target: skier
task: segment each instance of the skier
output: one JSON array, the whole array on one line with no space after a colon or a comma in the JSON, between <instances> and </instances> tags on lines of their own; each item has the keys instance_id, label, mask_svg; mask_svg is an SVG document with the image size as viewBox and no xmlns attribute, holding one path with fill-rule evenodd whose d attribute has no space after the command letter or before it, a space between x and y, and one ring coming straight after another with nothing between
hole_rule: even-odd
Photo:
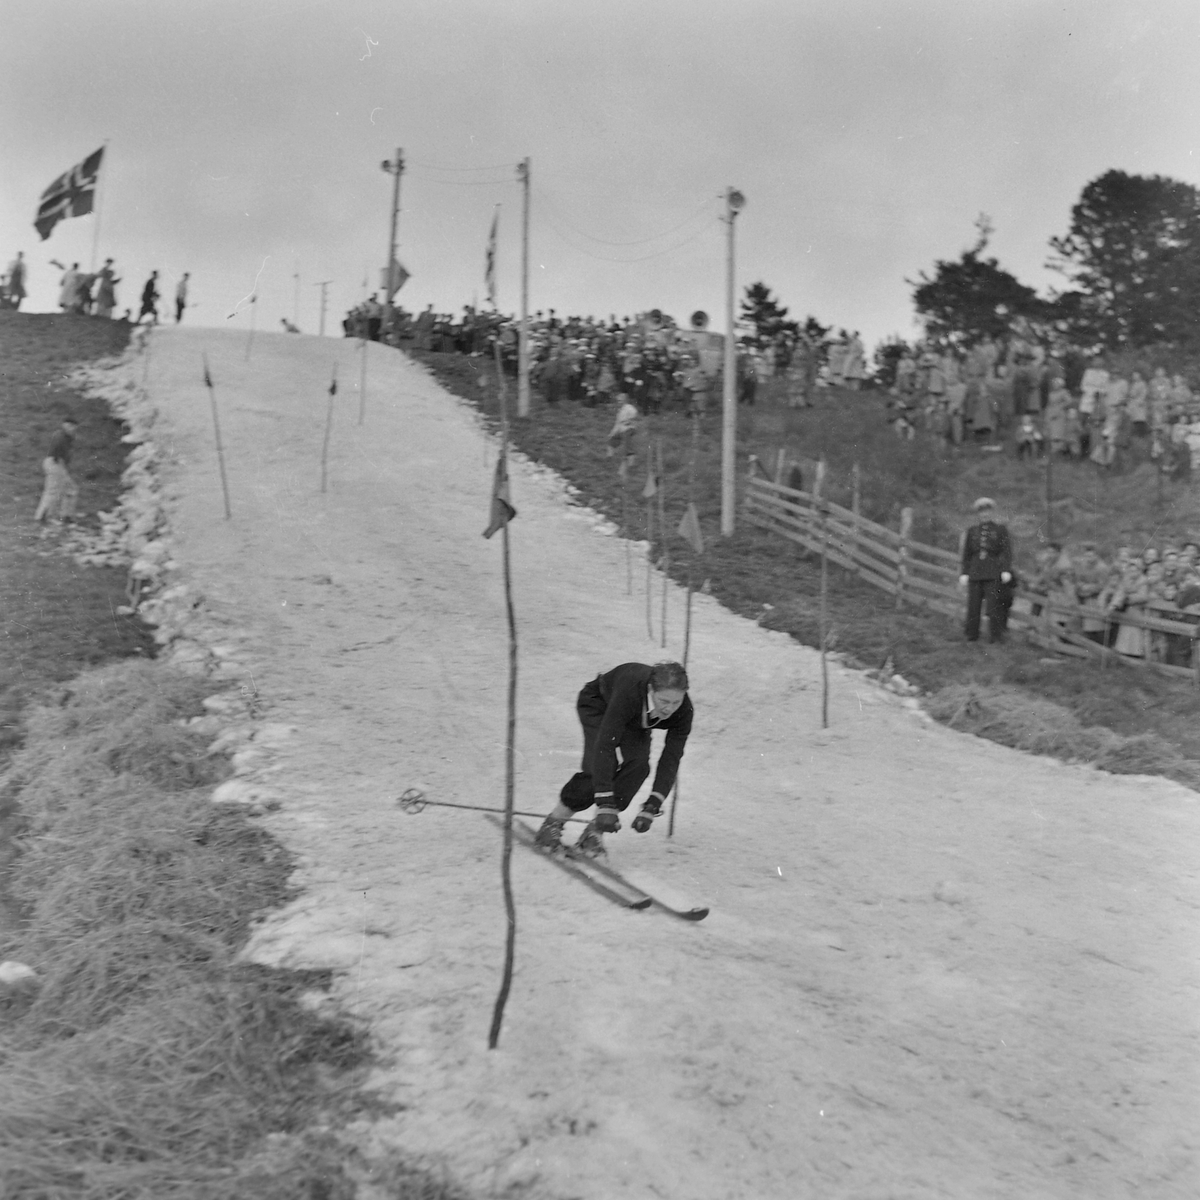
<instances>
[{"instance_id":1,"label":"skier","mask_svg":"<svg viewBox=\"0 0 1200 1200\"><path fill-rule=\"evenodd\" d=\"M562 849L562 830L570 816L596 805L597 812L571 851L588 857L605 856L602 834L620 830L619 813L627 808L650 773L651 730L660 729L667 733L651 792L632 824L636 832L647 832L671 791L692 724L693 706L687 695L688 679L684 667L676 662L660 662L653 666L632 662L617 666L583 686L575 705L583 728L584 746L581 768L561 789L559 802L544 821L536 836L537 847L552 852Z\"/></svg>"}]
</instances>

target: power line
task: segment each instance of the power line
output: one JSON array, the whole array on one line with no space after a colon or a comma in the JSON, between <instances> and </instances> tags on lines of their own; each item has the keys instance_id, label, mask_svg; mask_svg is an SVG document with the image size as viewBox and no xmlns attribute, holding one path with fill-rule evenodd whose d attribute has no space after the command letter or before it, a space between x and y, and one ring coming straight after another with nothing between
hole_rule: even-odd
<instances>
[{"instance_id":1,"label":"power line","mask_svg":"<svg viewBox=\"0 0 1200 1200\"><path fill-rule=\"evenodd\" d=\"M561 219L577 235L600 244L612 246L627 246L644 245L669 236L690 224L700 216L711 211L711 201L706 201L703 205L674 227L650 237L625 241L615 241L596 237L577 228L564 218L559 207L547 193L540 189L537 194L539 199L548 202L551 207L558 211Z\"/></svg>"},{"instance_id":2,"label":"power line","mask_svg":"<svg viewBox=\"0 0 1200 1200\"><path fill-rule=\"evenodd\" d=\"M571 239L543 212L540 218L575 252L598 261L620 264L631 264L646 261L681 249L700 238L712 230L710 225L703 226L690 236L682 241L652 253L631 258L615 258L595 253L572 243Z\"/></svg>"},{"instance_id":3,"label":"power line","mask_svg":"<svg viewBox=\"0 0 1200 1200\"><path fill-rule=\"evenodd\" d=\"M488 166L466 167L453 167L409 161L407 165L433 170L448 172L470 172L504 170L511 170L515 172L517 164L511 163L494 164Z\"/></svg>"}]
</instances>

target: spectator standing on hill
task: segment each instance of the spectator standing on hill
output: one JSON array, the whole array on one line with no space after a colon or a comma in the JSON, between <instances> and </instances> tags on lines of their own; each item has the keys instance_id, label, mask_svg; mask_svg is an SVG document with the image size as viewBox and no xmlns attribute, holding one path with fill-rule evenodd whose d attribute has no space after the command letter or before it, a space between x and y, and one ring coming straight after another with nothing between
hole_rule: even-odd
<instances>
[{"instance_id":1,"label":"spectator standing on hill","mask_svg":"<svg viewBox=\"0 0 1200 1200\"><path fill-rule=\"evenodd\" d=\"M1149 429L1149 392L1148 385L1140 372L1134 370L1132 374L1126 407L1133 435L1140 438L1147 436Z\"/></svg>"},{"instance_id":2,"label":"spectator standing on hill","mask_svg":"<svg viewBox=\"0 0 1200 1200\"><path fill-rule=\"evenodd\" d=\"M79 264L75 262L70 268L66 269L60 283L59 307L65 312L71 312L76 302Z\"/></svg>"},{"instance_id":3,"label":"spectator standing on hill","mask_svg":"<svg viewBox=\"0 0 1200 1200\"><path fill-rule=\"evenodd\" d=\"M158 274L157 270L153 270L146 282L141 293L141 308L135 324L140 324L142 317L149 316L152 324L157 324L158 316L156 304L159 297L157 286L157 280Z\"/></svg>"},{"instance_id":4,"label":"spectator standing on hill","mask_svg":"<svg viewBox=\"0 0 1200 1200\"><path fill-rule=\"evenodd\" d=\"M1168 423L1170 405L1171 383L1162 366L1156 368L1149 384L1149 405L1151 430L1162 434Z\"/></svg>"},{"instance_id":5,"label":"spectator standing on hill","mask_svg":"<svg viewBox=\"0 0 1200 1200\"><path fill-rule=\"evenodd\" d=\"M185 272L179 282L176 289L175 296L175 319L177 324L181 322L183 313L187 306L188 298L188 289L189 273Z\"/></svg>"},{"instance_id":6,"label":"spectator standing on hill","mask_svg":"<svg viewBox=\"0 0 1200 1200\"><path fill-rule=\"evenodd\" d=\"M14 309L19 309L22 301L27 294L25 285L26 275L26 265L23 258L23 252L18 251L14 259L7 268L5 284L8 305Z\"/></svg>"},{"instance_id":7,"label":"spectator standing on hill","mask_svg":"<svg viewBox=\"0 0 1200 1200\"><path fill-rule=\"evenodd\" d=\"M986 600L986 610L989 622L989 640L994 643L1002 641L1005 635L1007 610L1001 602L1000 587L1012 583L1012 543L1008 528L995 520L995 504L990 498L980 497L973 506L979 520L967 530L963 540L960 586L967 588L967 608L965 626L966 641L973 642L979 639L981 610Z\"/></svg>"},{"instance_id":8,"label":"spectator standing on hill","mask_svg":"<svg viewBox=\"0 0 1200 1200\"><path fill-rule=\"evenodd\" d=\"M95 305L96 315L106 319L111 319L113 310L116 306L115 285L120 282L120 278L115 277L112 258L107 258L97 276L97 283L95 297Z\"/></svg>"},{"instance_id":9,"label":"spectator standing on hill","mask_svg":"<svg viewBox=\"0 0 1200 1200\"><path fill-rule=\"evenodd\" d=\"M51 440L47 455L42 464L45 480L43 492L35 513L35 520L41 524L48 520L59 522L70 520L74 515L78 489L69 472L69 467L78 423L71 416L62 420L60 428Z\"/></svg>"},{"instance_id":10,"label":"spectator standing on hill","mask_svg":"<svg viewBox=\"0 0 1200 1200\"><path fill-rule=\"evenodd\" d=\"M562 787L559 800L537 833L537 846L551 853L560 849L563 826L570 817L595 805L597 810L572 851L592 858L605 855L603 836L620 830L619 812L626 810L650 773L651 731L660 729L667 733L651 792L633 823L636 832L647 832L670 794L693 722L693 707L688 695L687 671L677 662L661 662L652 666L630 661L599 675L580 690L575 707L583 730L584 745L581 769Z\"/></svg>"}]
</instances>

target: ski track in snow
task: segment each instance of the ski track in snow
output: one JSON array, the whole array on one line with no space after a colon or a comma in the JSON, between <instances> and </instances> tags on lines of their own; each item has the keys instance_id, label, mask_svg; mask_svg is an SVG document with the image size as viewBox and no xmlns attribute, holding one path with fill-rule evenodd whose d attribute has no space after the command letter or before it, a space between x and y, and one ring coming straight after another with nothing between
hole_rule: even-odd
<instances>
[{"instance_id":1,"label":"ski track in snow","mask_svg":"<svg viewBox=\"0 0 1200 1200\"><path fill-rule=\"evenodd\" d=\"M691 661L697 724L681 770L677 832L611 838L613 864L673 903L713 906L702 925L619 909L516 846L513 863L518 912L516 973L498 1051L485 1049L505 939L497 833L479 814L436 808L406 816L395 801L410 786L439 801L502 804L507 652L499 538L483 540L496 446L473 413L404 356L370 345L365 425L357 426L359 352L352 341L259 333L246 364L244 335L203 328L155 331L146 378L170 496L176 581L202 600L188 636L223 648L224 672L258 690L269 724L238 761L240 788L281 806L261 819L299 858L300 897L259 926L246 953L260 962L335 969L337 1003L369 1023L382 1055L372 1083L405 1110L356 1132L364 1148L393 1145L448 1168L482 1195L692 1200L1195 1197L1200 1130L1198 796L1163 779L1118 777L1025 755L944 729L855 671L831 666L831 730L821 732L818 655L696 596ZM512 463L514 597L520 640L517 808L546 810L580 754L573 696L594 673L622 661L680 655L683 595L672 586L667 650L646 638L644 557L635 554L633 595L626 595L625 546L595 514L571 505L561 479L517 456ZM234 519L224 520L200 352L208 353L221 414ZM340 380L326 494L318 492L328 379L335 360ZM135 358L114 375L140 383L147 364Z\"/></svg>"}]
</instances>

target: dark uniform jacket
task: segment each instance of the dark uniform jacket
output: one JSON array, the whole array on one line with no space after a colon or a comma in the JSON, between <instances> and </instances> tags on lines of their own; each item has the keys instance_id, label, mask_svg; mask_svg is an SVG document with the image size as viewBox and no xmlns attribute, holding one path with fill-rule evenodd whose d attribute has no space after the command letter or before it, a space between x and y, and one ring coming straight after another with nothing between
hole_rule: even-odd
<instances>
[{"instance_id":1,"label":"dark uniform jacket","mask_svg":"<svg viewBox=\"0 0 1200 1200\"><path fill-rule=\"evenodd\" d=\"M967 529L963 545L961 574L967 575L969 579L982 581L999 579L1002 572L1012 572L1012 548L1010 535L1006 526L990 520L985 520Z\"/></svg>"},{"instance_id":2,"label":"dark uniform jacket","mask_svg":"<svg viewBox=\"0 0 1200 1200\"><path fill-rule=\"evenodd\" d=\"M678 710L666 719L648 722L646 717L651 666L633 662L618 666L585 685L579 695L577 708L582 724L597 730L591 774L596 794L611 792L617 767L617 746L622 745L622 756L628 760L634 752L648 758L651 729L666 730L665 744L657 766L652 790L665 797L673 786L693 720L693 707L689 697L685 696Z\"/></svg>"}]
</instances>

